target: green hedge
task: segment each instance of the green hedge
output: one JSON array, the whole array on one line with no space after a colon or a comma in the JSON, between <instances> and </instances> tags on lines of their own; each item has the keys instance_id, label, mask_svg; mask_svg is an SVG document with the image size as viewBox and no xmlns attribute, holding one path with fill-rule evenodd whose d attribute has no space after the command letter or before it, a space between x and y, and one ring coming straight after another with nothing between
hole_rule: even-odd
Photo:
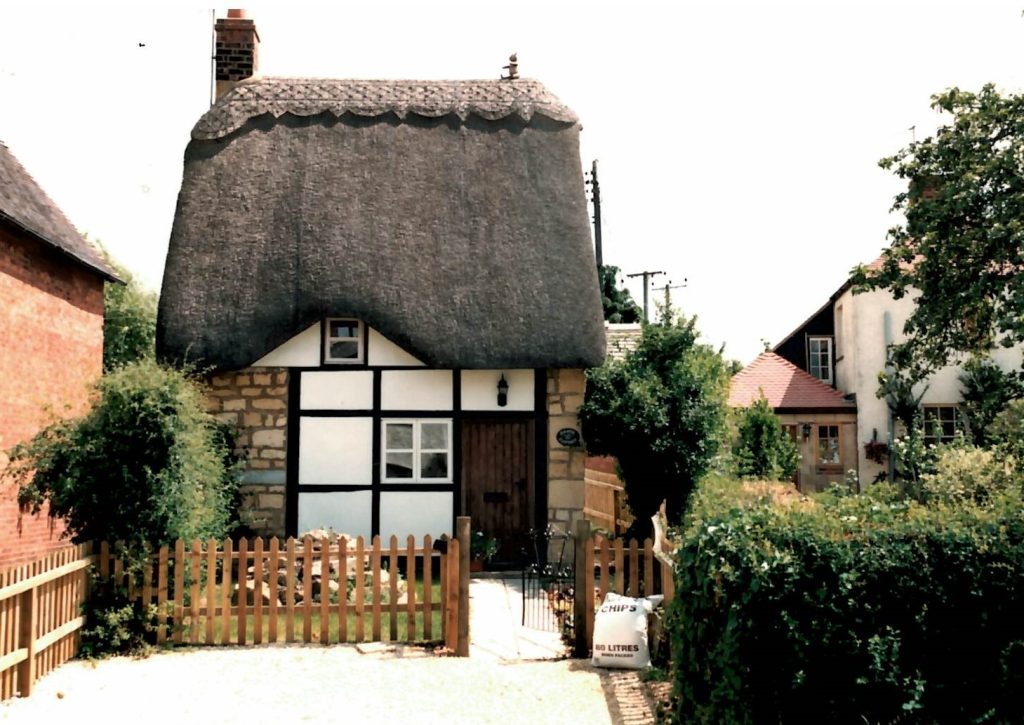
<instances>
[{"instance_id":1,"label":"green hedge","mask_svg":"<svg viewBox=\"0 0 1024 725\"><path fill-rule=\"evenodd\" d=\"M786 505L760 499L738 503L737 489L718 483L696 493L676 565L677 594L669 621L679 722L746 723L1024 722L1024 511L1019 493L1004 495L988 507L925 505L906 500L884 485L860 496L831 494Z\"/></svg>"}]
</instances>

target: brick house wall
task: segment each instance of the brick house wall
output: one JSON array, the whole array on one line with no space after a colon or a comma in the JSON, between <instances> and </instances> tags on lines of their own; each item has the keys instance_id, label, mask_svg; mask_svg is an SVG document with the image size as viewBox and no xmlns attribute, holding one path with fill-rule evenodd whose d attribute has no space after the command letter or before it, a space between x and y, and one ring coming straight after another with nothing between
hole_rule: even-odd
<instances>
[{"instance_id":1,"label":"brick house wall","mask_svg":"<svg viewBox=\"0 0 1024 725\"><path fill-rule=\"evenodd\" d=\"M20 511L16 501L17 487L2 471L11 447L33 436L55 416L73 416L86 411L90 385L101 375L103 338L103 279L99 274L47 248L33 238L0 224L0 568L36 557L62 545L63 525L42 512L36 516Z\"/></svg>"}]
</instances>

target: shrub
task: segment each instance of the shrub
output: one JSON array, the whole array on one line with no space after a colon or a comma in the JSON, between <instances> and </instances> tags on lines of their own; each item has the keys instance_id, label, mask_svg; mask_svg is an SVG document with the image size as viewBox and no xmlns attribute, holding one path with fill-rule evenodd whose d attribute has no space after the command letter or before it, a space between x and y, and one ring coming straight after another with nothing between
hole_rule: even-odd
<instances>
[{"instance_id":1,"label":"shrub","mask_svg":"<svg viewBox=\"0 0 1024 725\"><path fill-rule=\"evenodd\" d=\"M1013 400L994 419L989 429L991 442L1001 450L1014 455L1018 461L1024 460L1024 400Z\"/></svg>"},{"instance_id":2,"label":"shrub","mask_svg":"<svg viewBox=\"0 0 1024 725\"><path fill-rule=\"evenodd\" d=\"M736 434L733 445L733 458L737 475L743 478L770 480L791 480L796 473L800 459L795 442L784 431L780 421L763 396L750 406L737 411Z\"/></svg>"},{"instance_id":3,"label":"shrub","mask_svg":"<svg viewBox=\"0 0 1024 725\"><path fill-rule=\"evenodd\" d=\"M586 399L579 414L589 453L616 456L625 485L628 505L637 518L631 535L642 535L649 531L649 518L666 499L669 519L678 521L694 484L706 472L719 447L725 425L727 379L725 365L720 354L708 346L697 342L696 318L674 320L667 314L661 323L645 325L637 349L628 353L623 361L609 360L601 367L588 372Z\"/></svg>"},{"instance_id":4,"label":"shrub","mask_svg":"<svg viewBox=\"0 0 1024 725\"><path fill-rule=\"evenodd\" d=\"M676 563L676 590L670 620L677 716L681 722L730 723L793 722L1018 722L1024 720L1024 704L1016 694L1024 679L1024 512L1020 495L1008 493L997 506L922 504L905 499L896 487L880 484L857 496L840 490L782 505L763 499L732 497L720 482L695 496L683 530Z\"/></svg>"},{"instance_id":5,"label":"shrub","mask_svg":"<svg viewBox=\"0 0 1024 725\"><path fill-rule=\"evenodd\" d=\"M49 501L52 514L65 519L74 542L99 540L172 544L177 539L220 537L228 530L229 507L235 486L234 473L224 465L229 458L215 420L205 412L203 391L182 373L146 360L124 366L97 382L92 410L81 418L53 423L30 441L15 448L11 458L21 485L19 499L37 512L44 501Z\"/></svg>"},{"instance_id":6,"label":"shrub","mask_svg":"<svg viewBox=\"0 0 1024 725\"><path fill-rule=\"evenodd\" d=\"M1005 409L1010 401L1021 398L1024 393L1018 372L1004 372L990 360L981 360L974 358L967 362L959 379L963 386L960 410L965 414L971 436L975 445L987 445L991 440L990 426L998 414Z\"/></svg>"},{"instance_id":7,"label":"shrub","mask_svg":"<svg viewBox=\"0 0 1024 725\"><path fill-rule=\"evenodd\" d=\"M115 581L113 577L101 577L93 570L90 575L89 596L84 605L86 623L81 632L80 656L88 658L99 658L116 654L144 655L150 651L152 637L156 629L157 606L152 604L144 605L138 597L131 597L126 586Z\"/></svg>"},{"instance_id":8,"label":"shrub","mask_svg":"<svg viewBox=\"0 0 1024 725\"><path fill-rule=\"evenodd\" d=\"M988 506L999 502L1007 495L1019 494L1021 490L1021 477L1017 469L1017 460L1013 455L993 450L967 446L963 447L947 446L941 448L936 457L935 472L922 476L921 491L922 498L929 503L952 505L975 504L979 506Z\"/></svg>"},{"instance_id":9,"label":"shrub","mask_svg":"<svg viewBox=\"0 0 1024 725\"><path fill-rule=\"evenodd\" d=\"M81 418L54 423L12 452L13 472L21 484L19 500L36 511L48 500L51 514L66 519L68 531L75 542L106 540L117 544L115 550L124 563L126 574L138 584L150 563L149 555L153 548L179 539L221 537L228 532L237 485L232 465L231 438L205 410L203 391L182 373L160 366L148 359L118 368L97 382L91 411ZM90 657L117 652L142 653L153 632L155 610L128 597L127 582L95 579L87 608L89 625L83 632L83 653Z\"/></svg>"}]
</instances>

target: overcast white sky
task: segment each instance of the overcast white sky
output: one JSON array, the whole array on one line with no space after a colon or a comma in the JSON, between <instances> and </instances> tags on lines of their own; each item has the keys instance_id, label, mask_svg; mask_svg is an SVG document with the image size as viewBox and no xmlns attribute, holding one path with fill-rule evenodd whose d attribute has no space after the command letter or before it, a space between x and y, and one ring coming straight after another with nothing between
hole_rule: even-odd
<instances>
[{"instance_id":1,"label":"overcast white sky","mask_svg":"<svg viewBox=\"0 0 1024 725\"><path fill-rule=\"evenodd\" d=\"M582 164L599 157L603 201L605 262L629 272L664 269L674 284L689 279L674 299L685 312L698 314L705 337L745 363L758 354L762 337L776 343L829 298L856 263L877 257L893 220L887 210L901 183L877 167L877 160L909 142L913 124L920 139L942 119L929 108L929 95L953 85L973 89L990 80L1006 91L1024 91L1024 4L1003 1L773 2L450 2L337 2L329 5L247 4L261 36L260 61L262 74L381 78L497 78L511 51L518 51L522 75L540 79L582 117ZM80 229L97 238L150 287L159 287L189 129L209 105L210 7L139 3L119 6L0 5L0 136Z\"/></svg>"}]
</instances>

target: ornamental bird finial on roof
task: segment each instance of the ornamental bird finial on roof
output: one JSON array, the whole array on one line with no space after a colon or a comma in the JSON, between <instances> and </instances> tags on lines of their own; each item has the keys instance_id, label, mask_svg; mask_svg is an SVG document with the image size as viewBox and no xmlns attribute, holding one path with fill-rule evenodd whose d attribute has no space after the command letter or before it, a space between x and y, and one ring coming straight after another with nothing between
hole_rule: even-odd
<instances>
[{"instance_id":1,"label":"ornamental bird finial on roof","mask_svg":"<svg viewBox=\"0 0 1024 725\"><path fill-rule=\"evenodd\" d=\"M517 55L516 53L512 53L509 57L509 64L503 67L504 70L508 70L508 76L502 75L501 80L514 80L519 79Z\"/></svg>"}]
</instances>

